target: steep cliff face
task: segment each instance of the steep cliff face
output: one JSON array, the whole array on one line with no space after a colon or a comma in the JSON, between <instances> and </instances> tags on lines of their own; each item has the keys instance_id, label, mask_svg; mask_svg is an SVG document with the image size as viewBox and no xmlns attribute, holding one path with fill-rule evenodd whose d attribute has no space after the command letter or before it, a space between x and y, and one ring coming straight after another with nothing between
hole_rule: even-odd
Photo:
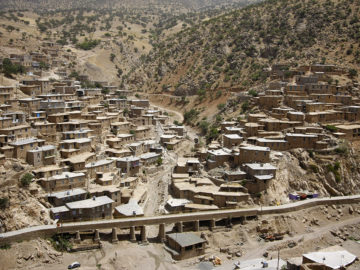
<instances>
[{"instance_id":1,"label":"steep cliff face","mask_svg":"<svg viewBox=\"0 0 360 270\"><path fill-rule=\"evenodd\" d=\"M281 202L284 203L288 201L288 194L297 191L306 190L318 193L322 196L338 196L356 194L360 192L360 174L359 157L355 148L348 147L345 153L329 153L329 155L317 154L317 153L300 149L296 149L285 153L284 152L277 165L278 168L276 177L270 185L268 190L263 199L264 202L271 203Z\"/></svg>"}]
</instances>

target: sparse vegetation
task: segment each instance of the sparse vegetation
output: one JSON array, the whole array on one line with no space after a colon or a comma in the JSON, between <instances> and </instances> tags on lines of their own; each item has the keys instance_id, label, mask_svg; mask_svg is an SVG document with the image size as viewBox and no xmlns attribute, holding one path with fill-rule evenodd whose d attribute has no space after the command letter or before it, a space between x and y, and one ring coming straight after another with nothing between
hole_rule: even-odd
<instances>
[{"instance_id":1,"label":"sparse vegetation","mask_svg":"<svg viewBox=\"0 0 360 270\"><path fill-rule=\"evenodd\" d=\"M79 49L86 50L90 50L94 48L99 44L100 44L100 40L96 40L85 38L86 39L82 42L77 44L77 46Z\"/></svg>"},{"instance_id":2,"label":"sparse vegetation","mask_svg":"<svg viewBox=\"0 0 360 270\"><path fill-rule=\"evenodd\" d=\"M71 250L72 246L71 241L70 243L71 236L68 234L59 234L52 236L50 239L50 241L54 249L60 252L68 252Z\"/></svg>"},{"instance_id":3,"label":"sparse vegetation","mask_svg":"<svg viewBox=\"0 0 360 270\"><path fill-rule=\"evenodd\" d=\"M8 207L9 205L9 198L7 197L3 197L1 198L0 199L0 209L2 209L2 210Z\"/></svg>"},{"instance_id":4,"label":"sparse vegetation","mask_svg":"<svg viewBox=\"0 0 360 270\"><path fill-rule=\"evenodd\" d=\"M26 174L22 176L20 180L21 186L26 187L28 187L30 184L33 178L33 175L29 173L26 173Z\"/></svg>"}]
</instances>

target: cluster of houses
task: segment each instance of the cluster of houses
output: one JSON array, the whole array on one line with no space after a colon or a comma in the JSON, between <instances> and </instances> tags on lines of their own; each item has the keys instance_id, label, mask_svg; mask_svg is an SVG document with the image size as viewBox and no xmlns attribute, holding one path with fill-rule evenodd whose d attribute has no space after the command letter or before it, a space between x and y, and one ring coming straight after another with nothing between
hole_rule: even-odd
<instances>
[{"instance_id":1,"label":"cluster of houses","mask_svg":"<svg viewBox=\"0 0 360 270\"><path fill-rule=\"evenodd\" d=\"M49 41L44 41L40 47L36 50L30 52L24 53L12 53L7 57L11 62L13 64L19 65L23 67L25 72L30 73L37 76L43 76L44 69L52 68L56 69L55 73L60 76L65 77L69 75L68 71L65 67L70 63L76 60L76 54L70 51L63 50L62 46L56 43ZM0 65L2 65L4 59L0 59Z\"/></svg>"},{"instance_id":2,"label":"cluster of houses","mask_svg":"<svg viewBox=\"0 0 360 270\"><path fill-rule=\"evenodd\" d=\"M205 147L196 144L196 152L193 157L186 159L180 159L173 171L171 188L173 197L167 203L167 211L181 211L206 210L227 207L234 207L247 203L249 195L258 196L268 188L271 182L276 176L277 162L282 155L280 152L298 148L326 153L337 146L340 140L347 140L351 141L360 139L360 100L351 93L359 89L356 82L340 85L333 83L328 83L332 75L344 75L345 71L331 65L316 65L301 67L294 71L288 71L285 65L274 65L271 74L273 80L265 91L252 96L250 101L260 109L256 112L251 112L246 115L246 119L237 119L220 123L218 129L221 135ZM214 175L210 172L214 170L221 173ZM285 71L292 75L285 77Z\"/></svg>"},{"instance_id":3,"label":"cluster of houses","mask_svg":"<svg viewBox=\"0 0 360 270\"><path fill-rule=\"evenodd\" d=\"M146 177L146 170L161 165L163 152L174 149L179 146L186 134L184 127L169 124L169 116L158 108L150 106L149 101L133 97L132 91L120 90L103 82L101 88L83 89L79 81L69 80L51 81L44 79L33 78L21 81L16 87L0 87L1 108L0 115L0 161L3 165L6 160L19 160L28 164L35 183L30 186L33 192L46 199L54 206L49 210L52 218L64 222L139 215L144 214L138 204L140 200L134 193L141 178ZM17 94L21 91L28 98L18 98Z\"/></svg>"}]
</instances>

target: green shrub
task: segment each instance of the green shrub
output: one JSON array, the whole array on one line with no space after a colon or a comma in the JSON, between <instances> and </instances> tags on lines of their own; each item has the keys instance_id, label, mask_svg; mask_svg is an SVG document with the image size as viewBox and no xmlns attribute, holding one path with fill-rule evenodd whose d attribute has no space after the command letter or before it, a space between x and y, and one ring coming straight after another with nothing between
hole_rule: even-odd
<instances>
[{"instance_id":1,"label":"green shrub","mask_svg":"<svg viewBox=\"0 0 360 270\"><path fill-rule=\"evenodd\" d=\"M331 132L336 132L337 130L337 128L335 126L331 125L326 125L325 128L326 129Z\"/></svg>"},{"instance_id":2,"label":"green shrub","mask_svg":"<svg viewBox=\"0 0 360 270\"><path fill-rule=\"evenodd\" d=\"M318 168L315 164L310 164L309 167L314 173L318 173L319 169Z\"/></svg>"},{"instance_id":3,"label":"green shrub","mask_svg":"<svg viewBox=\"0 0 360 270\"><path fill-rule=\"evenodd\" d=\"M258 96L258 92L252 89L248 91L248 94L254 97L257 97Z\"/></svg>"},{"instance_id":4,"label":"green shrub","mask_svg":"<svg viewBox=\"0 0 360 270\"><path fill-rule=\"evenodd\" d=\"M69 234L62 235L58 234L59 235L55 235L50 238L50 241L54 249L60 252L69 251L72 247L72 243L71 245L70 238L71 238Z\"/></svg>"},{"instance_id":5,"label":"green shrub","mask_svg":"<svg viewBox=\"0 0 360 270\"><path fill-rule=\"evenodd\" d=\"M9 199L6 197L2 197L4 198L0 198L0 209L4 209L8 207Z\"/></svg>"},{"instance_id":6,"label":"green shrub","mask_svg":"<svg viewBox=\"0 0 360 270\"><path fill-rule=\"evenodd\" d=\"M20 182L23 187L25 187L29 186L33 178L33 175L29 173L27 173L21 177Z\"/></svg>"},{"instance_id":7,"label":"green shrub","mask_svg":"<svg viewBox=\"0 0 360 270\"><path fill-rule=\"evenodd\" d=\"M196 109L192 109L189 111L185 111L183 117L184 115L184 123L190 124L194 120L196 119L199 114L199 113Z\"/></svg>"},{"instance_id":8,"label":"green shrub","mask_svg":"<svg viewBox=\"0 0 360 270\"><path fill-rule=\"evenodd\" d=\"M250 107L248 101L245 101L241 106L243 114L244 113L249 110Z\"/></svg>"},{"instance_id":9,"label":"green shrub","mask_svg":"<svg viewBox=\"0 0 360 270\"><path fill-rule=\"evenodd\" d=\"M226 105L223 103L219 104L218 103L217 107L219 111L220 111L224 110Z\"/></svg>"},{"instance_id":10,"label":"green shrub","mask_svg":"<svg viewBox=\"0 0 360 270\"><path fill-rule=\"evenodd\" d=\"M5 244L0 245L0 249L2 250L6 250L11 248L11 245L9 243L5 243Z\"/></svg>"},{"instance_id":11,"label":"green shrub","mask_svg":"<svg viewBox=\"0 0 360 270\"><path fill-rule=\"evenodd\" d=\"M100 40L94 40L85 38L85 39L82 43L78 43L77 46L77 48L84 50L90 50L96 47L100 42Z\"/></svg>"},{"instance_id":12,"label":"green shrub","mask_svg":"<svg viewBox=\"0 0 360 270\"><path fill-rule=\"evenodd\" d=\"M161 166L163 162L163 159L160 157L158 157L157 162L157 166Z\"/></svg>"},{"instance_id":13,"label":"green shrub","mask_svg":"<svg viewBox=\"0 0 360 270\"><path fill-rule=\"evenodd\" d=\"M5 75L5 76L9 77L13 74L23 73L25 72L25 68L21 65L15 64L12 63L10 59L6 58L3 61L3 65L2 69Z\"/></svg>"}]
</instances>

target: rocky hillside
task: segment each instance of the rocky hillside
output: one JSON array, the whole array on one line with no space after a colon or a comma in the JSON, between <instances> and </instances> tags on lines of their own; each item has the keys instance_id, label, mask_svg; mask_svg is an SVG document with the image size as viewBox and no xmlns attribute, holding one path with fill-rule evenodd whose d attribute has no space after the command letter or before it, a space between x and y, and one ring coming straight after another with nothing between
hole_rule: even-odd
<instances>
[{"instance_id":1,"label":"rocky hillside","mask_svg":"<svg viewBox=\"0 0 360 270\"><path fill-rule=\"evenodd\" d=\"M82 8L89 9L107 8L111 9L119 7L157 7L161 6L176 11L180 9L197 10L218 7L218 8L235 4L242 4L248 2L256 2L253 0L178 0L174 1L170 0L150 0L152 1L144 0L79 0L75 1L71 0L4 0L0 2L0 7L3 11L4 9L13 10L25 9L32 10L44 10L65 9L65 10Z\"/></svg>"},{"instance_id":2,"label":"rocky hillside","mask_svg":"<svg viewBox=\"0 0 360 270\"><path fill-rule=\"evenodd\" d=\"M285 62L290 63L294 66L305 63L333 63L343 67L350 67L359 69L360 57L359 39L360 41L359 1L336 0L304 1L288 0L290 1L270 0L203 21L197 25L189 27L169 36L154 46L141 68L127 74L127 84L137 88L141 87L154 91L169 91L179 95L195 94L199 91L217 89L222 87L246 89L250 86L260 84L266 81L268 68L274 63ZM139 74L146 74L141 80L137 80Z\"/></svg>"}]
</instances>

